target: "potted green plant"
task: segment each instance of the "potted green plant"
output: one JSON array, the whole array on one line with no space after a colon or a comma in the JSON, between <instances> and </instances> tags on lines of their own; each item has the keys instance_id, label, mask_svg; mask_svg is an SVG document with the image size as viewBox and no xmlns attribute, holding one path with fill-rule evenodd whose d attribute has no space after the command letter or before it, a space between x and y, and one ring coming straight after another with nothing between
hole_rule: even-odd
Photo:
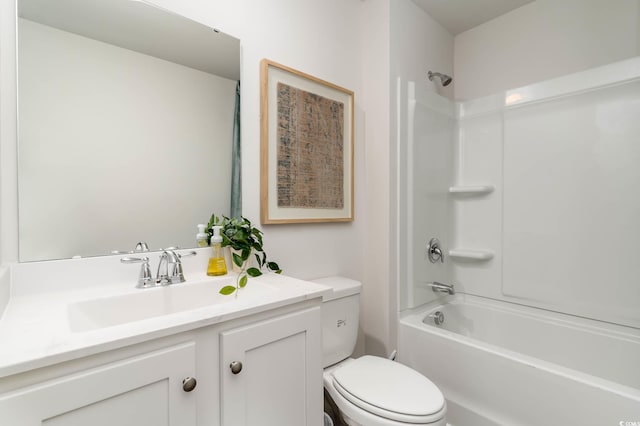
<instances>
[{"instance_id":1,"label":"potted green plant","mask_svg":"<svg viewBox=\"0 0 640 426\"><path fill-rule=\"evenodd\" d=\"M229 218L225 216L217 217L214 212L209 221L207 227L210 236L213 234L212 227L216 225L222 226L221 235L223 240L221 244L222 247L230 247L232 250L232 262L240 269L235 286L223 286L219 292L224 295L229 295L246 286L249 277L256 277L262 275L261 269L265 266L268 270L278 273L282 272L279 266L276 262L268 261L266 253L263 248L263 233L258 228L254 227L250 221L244 217L236 218ZM251 254L255 257L258 267L248 267Z\"/></svg>"}]
</instances>

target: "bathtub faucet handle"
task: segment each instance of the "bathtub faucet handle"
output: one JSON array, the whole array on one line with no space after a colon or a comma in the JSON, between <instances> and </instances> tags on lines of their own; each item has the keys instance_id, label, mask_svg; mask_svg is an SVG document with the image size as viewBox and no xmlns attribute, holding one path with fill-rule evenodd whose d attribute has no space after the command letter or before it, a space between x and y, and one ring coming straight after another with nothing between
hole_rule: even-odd
<instances>
[{"instance_id":1,"label":"bathtub faucet handle","mask_svg":"<svg viewBox=\"0 0 640 426\"><path fill-rule=\"evenodd\" d=\"M431 238L428 243L426 247L427 255L431 263L435 263L439 261L444 264L444 255L440 246L440 241L436 238Z\"/></svg>"}]
</instances>

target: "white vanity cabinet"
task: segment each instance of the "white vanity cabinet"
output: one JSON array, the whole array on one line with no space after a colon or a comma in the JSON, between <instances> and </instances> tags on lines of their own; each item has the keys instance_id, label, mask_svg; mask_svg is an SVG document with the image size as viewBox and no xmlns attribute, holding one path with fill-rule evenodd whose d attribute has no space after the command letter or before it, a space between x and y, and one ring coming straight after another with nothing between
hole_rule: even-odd
<instances>
[{"instance_id":1,"label":"white vanity cabinet","mask_svg":"<svg viewBox=\"0 0 640 426\"><path fill-rule=\"evenodd\" d=\"M181 328L171 333L132 341L62 362L0 378L0 425L5 426L229 426L257 425L264 426L321 426L322 416L321 322L319 298L236 318L232 320L187 329ZM234 361L242 363L242 369L235 375L228 366ZM196 388L189 390L190 378L197 380Z\"/></svg>"},{"instance_id":2,"label":"white vanity cabinet","mask_svg":"<svg viewBox=\"0 0 640 426\"><path fill-rule=\"evenodd\" d=\"M195 376L195 343L188 342L117 361L38 383L0 395L0 425L29 426L43 425L52 426L90 426L163 425L196 426L196 393L183 390L183 379Z\"/></svg>"},{"instance_id":3,"label":"white vanity cabinet","mask_svg":"<svg viewBox=\"0 0 640 426\"><path fill-rule=\"evenodd\" d=\"M320 426L322 419L322 378L320 308L316 307L221 332L220 337L220 363L221 409L222 426Z\"/></svg>"}]
</instances>

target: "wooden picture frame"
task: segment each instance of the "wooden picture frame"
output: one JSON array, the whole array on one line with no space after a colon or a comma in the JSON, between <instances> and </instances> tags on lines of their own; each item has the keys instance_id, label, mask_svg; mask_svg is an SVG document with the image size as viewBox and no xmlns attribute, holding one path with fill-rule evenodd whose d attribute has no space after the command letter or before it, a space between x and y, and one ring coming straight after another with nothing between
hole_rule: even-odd
<instances>
[{"instance_id":1,"label":"wooden picture frame","mask_svg":"<svg viewBox=\"0 0 640 426\"><path fill-rule=\"evenodd\" d=\"M264 58L261 62L261 224L331 222L348 222L354 219L353 159L354 123L354 92Z\"/></svg>"}]
</instances>

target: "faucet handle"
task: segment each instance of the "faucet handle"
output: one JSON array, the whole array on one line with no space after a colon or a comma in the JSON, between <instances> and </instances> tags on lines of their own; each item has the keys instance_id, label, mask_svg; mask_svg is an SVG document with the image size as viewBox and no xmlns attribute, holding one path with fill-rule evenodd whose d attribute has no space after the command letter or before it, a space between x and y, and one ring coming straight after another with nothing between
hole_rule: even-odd
<instances>
[{"instance_id":1,"label":"faucet handle","mask_svg":"<svg viewBox=\"0 0 640 426\"><path fill-rule=\"evenodd\" d=\"M114 254L126 254L143 253L148 252L150 251L148 246L146 242L138 242L135 247L135 249L131 251L113 250L109 253Z\"/></svg>"},{"instance_id":2,"label":"faucet handle","mask_svg":"<svg viewBox=\"0 0 640 426\"><path fill-rule=\"evenodd\" d=\"M150 251L147 243L145 242L138 242L135 248L135 252L148 252Z\"/></svg>"},{"instance_id":3,"label":"faucet handle","mask_svg":"<svg viewBox=\"0 0 640 426\"><path fill-rule=\"evenodd\" d=\"M194 256L198 254L194 251L191 251L183 253L176 253L173 251L168 252L176 256L171 258L171 263L172 267L169 273L169 280L172 284L185 282L182 263L181 262L181 258L184 257Z\"/></svg>"},{"instance_id":4,"label":"faucet handle","mask_svg":"<svg viewBox=\"0 0 640 426\"><path fill-rule=\"evenodd\" d=\"M149 258L147 257L140 258L130 257L125 257L120 259L121 263L129 264L132 263L142 263L136 287L139 288L147 288L155 285L151 272L149 264Z\"/></svg>"},{"instance_id":5,"label":"faucet handle","mask_svg":"<svg viewBox=\"0 0 640 426\"><path fill-rule=\"evenodd\" d=\"M431 238L427 244L425 248L427 253L428 258L431 263L435 263L439 261L444 264L444 255L441 249L440 242L437 238Z\"/></svg>"},{"instance_id":6,"label":"faucet handle","mask_svg":"<svg viewBox=\"0 0 640 426\"><path fill-rule=\"evenodd\" d=\"M192 250L184 253L177 253L178 257L180 258L185 257L196 256L197 254L197 252Z\"/></svg>"}]
</instances>

